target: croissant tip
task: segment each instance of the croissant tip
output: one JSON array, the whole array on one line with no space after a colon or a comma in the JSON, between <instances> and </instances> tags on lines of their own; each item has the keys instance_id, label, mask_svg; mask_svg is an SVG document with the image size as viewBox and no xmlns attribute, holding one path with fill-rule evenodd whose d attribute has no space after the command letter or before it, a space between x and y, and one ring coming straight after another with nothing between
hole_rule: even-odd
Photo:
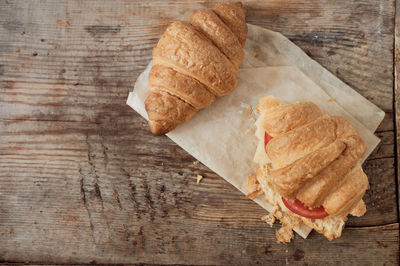
<instances>
[{"instance_id":1,"label":"croissant tip","mask_svg":"<svg viewBox=\"0 0 400 266\"><path fill-rule=\"evenodd\" d=\"M167 134L162 131L159 131L150 129L151 133L156 136L161 136Z\"/></svg>"},{"instance_id":2,"label":"croissant tip","mask_svg":"<svg viewBox=\"0 0 400 266\"><path fill-rule=\"evenodd\" d=\"M149 128L152 134L157 136L164 135L172 130L173 128L165 126L163 126L163 124L156 121L149 120L148 122Z\"/></svg>"},{"instance_id":3,"label":"croissant tip","mask_svg":"<svg viewBox=\"0 0 400 266\"><path fill-rule=\"evenodd\" d=\"M234 2L233 4L241 8L243 8L243 3L240 1L236 1L238 2Z\"/></svg>"}]
</instances>

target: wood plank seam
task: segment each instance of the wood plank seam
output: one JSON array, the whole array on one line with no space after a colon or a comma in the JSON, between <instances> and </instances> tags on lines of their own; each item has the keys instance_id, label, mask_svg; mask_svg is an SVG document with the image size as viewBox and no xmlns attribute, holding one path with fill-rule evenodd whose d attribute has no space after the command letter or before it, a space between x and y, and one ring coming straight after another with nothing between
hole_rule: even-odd
<instances>
[{"instance_id":1,"label":"wood plank seam","mask_svg":"<svg viewBox=\"0 0 400 266\"><path fill-rule=\"evenodd\" d=\"M399 111L400 103L399 101L400 97L399 77L400 65L400 42L399 37L400 17L400 4L399 0L394 1L395 6L394 11L394 30L393 59L394 68L393 66L394 75L393 84L394 82L393 91L393 110L394 130L395 134L394 138L395 150L395 165L396 189L397 217L400 223L400 208L399 185L399 157L400 149L398 141L399 135L399 117L398 117L400 110ZM400 240L398 244L399 251L400 249ZM400 239L400 229L398 235ZM399 256L400 259L400 253Z\"/></svg>"},{"instance_id":2,"label":"wood plank seam","mask_svg":"<svg viewBox=\"0 0 400 266\"><path fill-rule=\"evenodd\" d=\"M395 152L395 163L396 191L397 215L399 223L400 221L400 214L399 191L399 154L400 150L398 141L399 133L399 116L399 99L400 95L399 94L400 90L399 85L399 76L400 50L399 29L400 23L399 19L400 14L399 14L400 4L399 0L396 0L394 4L395 4L394 14L394 40L393 47L394 45L393 54L393 69L394 73L393 86L393 117L395 137L394 136ZM399 238L400 236L400 230L399 232ZM400 242L399 245L400 248Z\"/></svg>"},{"instance_id":3,"label":"wood plank seam","mask_svg":"<svg viewBox=\"0 0 400 266\"><path fill-rule=\"evenodd\" d=\"M386 226L400 225L399 221L394 223L390 223L378 225L370 226L346 226L346 229L366 229L381 228L388 227Z\"/></svg>"},{"instance_id":4,"label":"wood plank seam","mask_svg":"<svg viewBox=\"0 0 400 266\"><path fill-rule=\"evenodd\" d=\"M365 161L370 161L384 159L397 158L393 156L382 156L384 157L380 157L368 159Z\"/></svg>"}]
</instances>

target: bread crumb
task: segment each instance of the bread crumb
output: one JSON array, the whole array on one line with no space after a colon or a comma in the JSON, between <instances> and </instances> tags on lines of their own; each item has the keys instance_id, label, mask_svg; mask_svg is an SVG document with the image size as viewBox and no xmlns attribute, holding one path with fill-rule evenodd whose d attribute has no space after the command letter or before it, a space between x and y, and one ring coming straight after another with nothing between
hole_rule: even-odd
<instances>
[{"instance_id":1,"label":"bread crumb","mask_svg":"<svg viewBox=\"0 0 400 266\"><path fill-rule=\"evenodd\" d=\"M251 108L249 105L247 109L248 113L248 114L252 114L253 112L252 108Z\"/></svg>"},{"instance_id":2,"label":"bread crumb","mask_svg":"<svg viewBox=\"0 0 400 266\"><path fill-rule=\"evenodd\" d=\"M282 226L279 230L276 231L276 236L278 244L279 243L287 243L291 242L291 240L294 236L294 234L291 227Z\"/></svg>"},{"instance_id":3,"label":"bread crumb","mask_svg":"<svg viewBox=\"0 0 400 266\"><path fill-rule=\"evenodd\" d=\"M254 191L258 190L259 186L259 183L255 175L248 175L246 181L246 190L250 193L254 192Z\"/></svg>"},{"instance_id":4,"label":"bread crumb","mask_svg":"<svg viewBox=\"0 0 400 266\"><path fill-rule=\"evenodd\" d=\"M327 101L329 102L331 102L329 103L336 101L332 98L331 98Z\"/></svg>"},{"instance_id":5,"label":"bread crumb","mask_svg":"<svg viewBox=\"0 0 400 266\"><path fill-rule=\"evenodd\" d=\"M200 182L203 178L203 176L201 175L197 175L197 184L201 183Z\"/></svg>"},{"instance_id":6,"label":"bread crumb","mask_svg":"<svg viewBox=\"0 0 400 266\"><path fill-rule=\"evenodd\" d=\"M246 180L246 190L248 191L247 198L252 199L254 199L263 194L263 193L260 186L258 181L255 175L249 175Z\"/></svg>"},{"instance_id":7,"label":"bread crumb","mask_svg":"<svg viewBox=\"0 0 400 266\"><path fill-rule=\"evenodd\" d=\"M241 102L240 105L241 108L246 108L246 109L251 105L249 105L245 103Z\"/></svg>"},{"instance_id":8,"label":"bread crumb","mask_svg":"<svg viewBox=\"0 0 400 266\"><path fill-rule=\"evenodd\" d=\"M359 217L364 215L366 211L366 207L364 202L363 201L362 199L353 209L350 213L351 215Z\"/></svg>"},{"instance_id":9,"label":"bread crumb","mask_svg":"<svg viewBox=\"0 0 400 266\"><path fill-rule=\"evenodd\" d=\"M258 190L257 190L253 192L248 194L247 197L247 198L252 199L254 199L263 194L264 193L260 190L262 189Z\"/></svg>"},{"instance_id":10,"label":"bread crumb","mask_svg":"<svg viewBox=\"0 0 400 266\"><path fill-rule=\"evenodd\" d=\"M200 162L197 160L195 161L193 161L193 165L196 165Z\"/></svg>"},{"instance_id":11,"label":"bread crumb","mask_svg":"<svg viewBox=\"0 0 400 266\"><path fill-rule=\"evenodd\" d=\"M272 227L276 220L273 214L271 213L269 213L269 214L262 217L261 218L262 221L264 221Z\"/></svg>"},{"instance_id":12,"label":"bread crumb","mask_svg":"<svg viewBox=\"0 0 400 266\"><path fill-rule=\"evenodd\" d=\"M68 27L70 26L70 25L69 21L65 20L58 20L57 19L56 24L60 25L64 25Z\"/></svg>"}]
</instances>

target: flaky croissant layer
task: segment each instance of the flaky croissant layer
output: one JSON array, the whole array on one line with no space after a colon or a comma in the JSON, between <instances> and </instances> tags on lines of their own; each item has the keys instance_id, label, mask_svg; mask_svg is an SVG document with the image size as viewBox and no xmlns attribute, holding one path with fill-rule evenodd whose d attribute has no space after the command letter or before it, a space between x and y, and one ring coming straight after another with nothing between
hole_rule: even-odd
<instances>
[{"instance_id":1,"label":"flaky croissant layer","mask_svg":"<svg viewBox=\"0 0 400 266\"><path fill-rule=\"evenodd\" d=\"M307 102L285 105L270 96L261 100L258 108L264 115L262 126L267 133L273 136L265 147L266 153L272 162L272 167L268 168L268 179L274 190L287 199L298 199L307 206L314 208L322 205L330 215L347 216L362 200L363 195L368 187L368 179L361 167L360 161L366 150L366 146L364 142L347 119L343 117L326 115L313 103Z\"/></svg>"},{"instance_id":2,"label":"flaky croissant layer","mask_svg":"<svg viewBox=\"0 0 400 266\"><path fill-rule=\"evenodd\" d=\"M293 236L292 229L304 224L323 234L330 240L340 237L348 215L361 216L366 212L366 206L362 199L369 185L368 179L361 166L360 161L366 150L366 145L346 117L330 116L322 112L318 106L310 102L303 102L287 105L271 96L260 99L257 109L260 115L256 122L256 135L259 141L254 159L260 166L256 176L250 175L247 180L246 186L249 193L248 197L256 197L263 193L266 201L275 208L265 220L273 222L277 218L281 221L282 227L276 233L279 242L289 242ZM300 201L306 207L322 210L328 216L312 217L301 211L295 212L285 203L288 199Z\"/></svg>"},{"instance_id":3,"label":"flaky croissant layer","mask_svg":"<svg viewBox=\"0 0 400 266\"><path fill-rule=\"evenodd\" d=\"M245 10L240 2L236 3L218 3L211 9L201 10L194 13L187 22L178 21L171 24L166 30L153 51L153 65L149 77L149 91L145 104L149 119L149 127L152 133L158 135L164 134L172 130L178 125L188 120L199 110L207 107L219 97L229 94L234 90L237 84L238 70L244 56L243 48L247 34L247 26L245 20Z\"/></svg>"}]
</instances>

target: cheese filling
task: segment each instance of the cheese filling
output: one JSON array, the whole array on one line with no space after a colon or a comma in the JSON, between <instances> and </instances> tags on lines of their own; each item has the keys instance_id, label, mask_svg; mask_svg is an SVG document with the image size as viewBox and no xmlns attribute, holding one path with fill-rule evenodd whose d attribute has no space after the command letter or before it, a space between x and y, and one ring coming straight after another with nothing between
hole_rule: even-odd
<instances>
[{"instance_id":1,"label":"cheese filling","mask_svg":"<svg viewBox=\"0 0 400 266\"><path fill-rule=\"evenodd\" d=\"M321 233L325 235L330 240L340 237L346 221L346 217L330 216L320 219L311 219L297 215L288 209L282 201L281 196L273 190L268 181L267 168L271 166L272 161L268 157L265 151L264 138L265 131L261 125L264 118L264 114L261 114L256 121L256 132L255 134L258 140L258 144L254 158L254 161L261 166L257 175L257 179L264 194L267 202L275 207L274 211L270 215L274 216L280 220L282 224L282 228L276 232L279 243L280 242L289 242L293 235L292 229L299 226L303 223Z\"/></svg>"}]
</instances>

